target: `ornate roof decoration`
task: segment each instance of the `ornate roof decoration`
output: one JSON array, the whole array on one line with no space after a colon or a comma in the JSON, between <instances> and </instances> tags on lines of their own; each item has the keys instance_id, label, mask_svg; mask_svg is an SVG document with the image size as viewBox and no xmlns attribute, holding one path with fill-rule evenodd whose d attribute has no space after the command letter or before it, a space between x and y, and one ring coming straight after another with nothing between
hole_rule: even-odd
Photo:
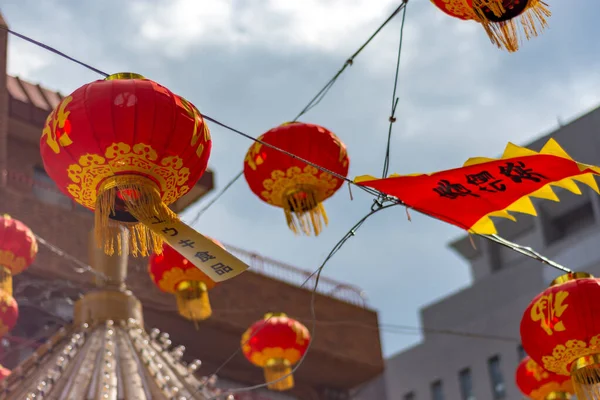
<instances>
[{"instance_id":1,"label":"ornate roof decoration","mask_svg":"<svg viewBox=\"0 0 600 400\"><path fill-rule=\"evenodd\" d=\"M201 364L198 359L188 364L181 361L185 348L181 346L172 346L168 333L161 333L155 329L148 334L135 320L130 319L126 322L116 323L110 320L91 328L87 323L77 327L63 328L43 345L30 357L14 370L8 378L0 383L0 399L23 399L30 400L59 399L63 400L98 399L118 400L123 399L148 400L152 399L203 400L222 395L222 391L214 387L215 379L197 378L194 373Z\"/></svg>"},{"instance_id":2,"label":"ornate roof decoration","mask_svg":"<svg viewBox=\"0 0 600 400\"><path fill-rule=\"evenodd\" d=\"M196 377L195 373L202 363L197 359L188 364L181 360L185 350L184 346L173 346L168 334L154 329L149 333L145 331L141 303L125 285L127 270L127 255L106 256L102 250L90 245L91 264L95 271L96 288L87 293L74 304L74 324L62 328L28 358L13 370L9 377L0 382L0 400L172 400L232 400L234 396L228 396L215 386L216 378Z\"/></svg>"}]
</instances>

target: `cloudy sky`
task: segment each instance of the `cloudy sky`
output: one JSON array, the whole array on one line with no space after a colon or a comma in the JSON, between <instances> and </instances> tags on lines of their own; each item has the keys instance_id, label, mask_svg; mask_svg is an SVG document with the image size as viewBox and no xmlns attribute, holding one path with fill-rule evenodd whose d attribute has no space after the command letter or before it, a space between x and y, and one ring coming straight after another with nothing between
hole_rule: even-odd
<instances>
[{"instance_id":1,"label":"cloudy sky","mask_svg":"<svg viewBox=\"0 0 600 400\"><path fill-rule=\"evenodd\" d=\"M135 71L161 83L192 101L203 112L255 136L293 117L399 3L395 0L163 0L145 1L3 0L1 9L11 28L44 42L108 72ZM557 127L557 120L567 121L600 104L600 52L598 47L600 4L595 0L571 2L550 0L553 12L550 29L543 36L525 44L519 53L509 54L495 49L477 24L455 20L441 13L428 0L412 0L408 8L399 90L400 101L392 146L391 173L427 172L455 167L471 156L497 156L508 140L522 144ZM414 213L409 223L403 209L397 208L375 214L329 264L324 275L363 287L383 323L419 326L418 308L470 284L469 266L449 249L446 243L462 234L459 229ZM330 128L347 144L351 160L350 176L381 173L387 129L400 21L399 17L365 50L318 107L303 119ZM371 198L355 189L352 202L345 187L325 204L331 224L319 238L295 237L287 228L282 212L257 200L242 179L195 225L198 230L218 239L311 270L315 268L344 233L370 209ZM66 94L99 76L19 39L11 37L8 72ZM250 141L212 125L214 148L210 163L219 189L240 171ZM387 356L417 342L419 336L383 333L384 351ZM185 215L190 220L194 209Z\"/></svg>"}]
</instances>

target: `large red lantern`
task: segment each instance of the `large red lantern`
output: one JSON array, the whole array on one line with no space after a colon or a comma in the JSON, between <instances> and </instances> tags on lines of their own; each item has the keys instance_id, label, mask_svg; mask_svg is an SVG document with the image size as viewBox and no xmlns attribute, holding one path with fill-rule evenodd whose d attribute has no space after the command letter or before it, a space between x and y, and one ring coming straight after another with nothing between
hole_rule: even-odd
<instances>
[{"instance_id":1,"label":"large red lantern","mask_svg":"<svg viewBox=\"0 0 600 400\"><path fill-rule=\"evenodd\" d=\"M464 20L473 20L481 24L494 44L511 52L518 51L520 35L524 35L527 39L538 35L548 25L546 20L551 14L547 4L540 0L431 0L434 5L450 16Z\"/></svg>"},{"instance_id":2,"label":"large red lantern","mask_svg":"<svg viewBox=\"0 0 600 400\"><path fill-rule=\"evenodd\" d=\"M523 348L531 358L546 370L565 376L571 376L577 397L581 399L600 397L600 317L600 280L586 273L572 273L560 277L554 280L550 287L534 298L524 313L520 327Z\"/></svg>"},{"instance_id":3,"label":"large red lantern","mask_svg":"<svg viewBox=\"0 0 600 400\"><path fill-rule=\"evenodd\" d=\"M38 251L38 247L36 239L33 233L26 225L19 221L12 218L6 214L0 217L0 289L5 291L12 295L12 276L22 272L34 262Z\"/></svg>"},{"instance_id":4,"label":"large red lantern","mask_svg":"<svg viewBox=\"0 0 600 400\"><path fill-rule=\"evenodd\" d=\"M167 206L188 192L206 170L211 148L211 140L209 130L200 113L191 103L155 82L137 74L121 73L82 86L63 99L47 119L41 139L41 153L46 171L62 191L83 206L95 211L96 219L95 225L98 242L104 245L107 253L111 255L119 244L118 225L126 226L130 233L130 252L135 255L162 251L162 237L150 228L153 223L170 223L179 219Z\"/></svg>"},{"instance_id":5,"label":"large red lantern","mask_svg":"<svg viewBox=\"0 0 600 400\"><path fill-rule=\"evenodd\" d=\"M148 268L150 276L155 284L161 291L174 294L176 297L179 314L185 318L194 321L198 321L207 319L212 315L212 311L208 295L208 291L214 287L216 283L171 247L164 243L162 254L153 254L150 258ZM213 239L209 238L216 244L224 249L223 245L219 242Z\"/></svg>"},{"instance_id":6,"label":"large red lantern","mask_svg":"<svg viewBox=\"0 0 600 400\"><path fill-rule=\"evenodd\" d=\"M248 151L244 163L244 174L251 190L262 200L274 206L284 209L288 225L294 232L302 231L309 236L311 228L317 236L322 228L322 222L327 223L327 217L322 202L333 195L343 185L343 180L262 144L255 142ZM260 136L259 140L291 153L303 159L346 177L349 169L349 160L345 146L332 132L318 125L296 122L291 122L272 129Z\"/></svg>"},{"instance_id":7,"label":"large red lantern","mask_svg":"<svg viewBox=\"0 0 600 400\"><path fill-rule=\"evenodd\" d=\"M18 319L19 314L18 305L15 299L7 291L0 290L0 337L6 335L9 331L13 329Z\"/></svg>"},{"instance_id":8,"label":"large red lantern","mask_svg":"<svg viewBox=\"0 0 600 400\"><path fill-rule=\"evenodd\" d=\"M574 391L570 376L558 375L545 370L529 357L525 357L519 365L516 371L516 383L518 387L524 395L533 400L569 400Z\"/></svg>"},{"instance_id":9,"label":"large red lantern","mask_svg":"<svg viewBox=\"0 0 600 400\"><path fill-rule=\"evenodd\" d=\"M294 387L294 381L292 373L292 366L300 360L307 350L311 339L309 331L303 324L289 317L284 313L269 313L255 323L243 334L241 342L244 355L251 363L264 369L264 375L267 383L283 378L279 381L268 385L270 390L284 391Z\"/></svg>"}]
</instances>

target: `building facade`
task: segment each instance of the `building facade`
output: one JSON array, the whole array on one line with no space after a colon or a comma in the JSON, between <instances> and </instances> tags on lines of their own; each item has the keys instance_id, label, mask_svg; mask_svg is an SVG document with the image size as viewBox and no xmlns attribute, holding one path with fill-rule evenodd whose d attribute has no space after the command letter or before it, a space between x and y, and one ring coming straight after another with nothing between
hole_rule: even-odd
<instances>
[{"instance_id":1,"label":"building facade","mask_svg":"<svg viewBox=\"0 0 600 400\"><path fill-rule=\"evenodd\" d=\"M73 303L93 286L93 276L84 268L88 262L88 234L93 224L93 214L63 195L45 173L39 152L39 144L42 128L47 116L62 98L61 94L6 74L8 32L0 29L0 213L6 213L24 222L47 243L41 243L37 260L28 270L14 278L14 295L20 307L20 317L16 327L1 341L0 362L11 369L49 339L59 328L72 323ZM170 332L175 343L186 347L184 361L200 358L203 364L198 370L198 375L210 375L232 354L239 348L242 333L265 313L275 308L310 325L308 307L312 291L299 287L310 272L225 244L229 250L249 264L252 268L239 277L216 287L210 293L213 316L197 326L179 316L173 296L161 292L154 286L147 273L147 258L130 258L127 285L142 303L147 327ZM317 298L319 317L325 320L358 320L357 326L328 324L317 325L318 333L304 364L295 374L296 387L289 392L277 393L264 390L238 395L239 399L285 400L290 399L346 399L353 388L378 376L384 369L378 330L364 328L364 324L377 325L377 313L366 305L359 288L322 278ZM227 387L244 387L264 382L263 372L249 363L239 352L219 371L220 385ZM177 213L212 190L214 176L209 170L193 189L172 207ZM6 25L0 14L0 24Z\"/></svg>"},{"instance_id":2,"label":"building facade","mask_svg":"<svg viewBox=\"0 0 600 400\"><path fill-rule=\"evenodd\" d=\"M519 342L519 327L523 312L533 298L548 286L560 271L482 238L474 237L474 243L465 235L449 245L469 262L473 279L471 286L429 305L420 311L424 337L421 343L387 359L384 377L373 382L364 392L387 393L388 400L414 400L419 399L444 400L510 400L523 398L514 382L516 367L525 354ZM500 236L513 242L530 247L554 261L576 271L584 271L600 276L600 197L584 185L580 185L582 196L562 189L554 189L561 202L533 199L538 213L537 217L519 214L516 223L506 220L496 221ZM525 146L538 152L549 138L553 137L575 160L600 166L600 108ZM450 332L466 332L473 336L457 335ZM376 398L368 395L363 399Z\"/></svg>"}]
</instances>

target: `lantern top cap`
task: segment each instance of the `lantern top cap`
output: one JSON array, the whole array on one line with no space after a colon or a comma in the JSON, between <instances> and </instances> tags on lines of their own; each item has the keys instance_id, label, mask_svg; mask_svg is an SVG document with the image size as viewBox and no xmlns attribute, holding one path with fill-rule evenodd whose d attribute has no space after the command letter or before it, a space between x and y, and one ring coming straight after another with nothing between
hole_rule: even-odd
<instances>
[{"instance_id":1,"label":"lantern top cap","mask_svg":"<svg viewBox=\"0 0 600 400\"><path fill-rule=\"evenodd\" d=\"M129 72L120 72L122 73L118 73L112 74L106 77L105 80L118 80L137 79L145 79L145 77L140 74Z\"/></svg>"},{"instance_id":2,"label":"lantern top cap","mask_svg":"<svg viewBox=\"0 0 600 400\"><path fill-rule=\"evenodd\" d=\"M265 320L274 317L287 317L287 314L282 312L271 312L265 314L264 317Z\"/></svg>"},{"instance_id":3,"label":"lantern top cap","mask_svg":"<svg viewBox=\"0 0 600 400\"><path fill-rule=\"evenodd\" d=\"M551 282L550 287L564 283L570 281L579 279L592 278L593 278L593 275L585 272L572 272L574 273L570 273L562 275L558 277Z\"/></svg>"}]
</instances>

